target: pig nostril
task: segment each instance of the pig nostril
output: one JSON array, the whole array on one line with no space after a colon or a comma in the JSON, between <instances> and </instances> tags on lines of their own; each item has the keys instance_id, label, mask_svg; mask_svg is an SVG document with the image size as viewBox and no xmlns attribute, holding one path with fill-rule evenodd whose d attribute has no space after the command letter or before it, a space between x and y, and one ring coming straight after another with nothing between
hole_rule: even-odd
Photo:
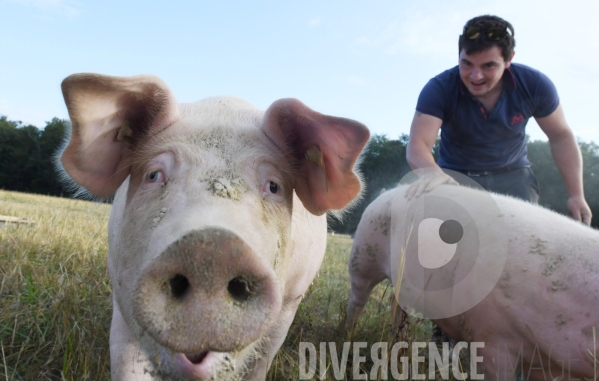
<instances>
[{"instance_id":1,"label":"pig nostril","mask_svg":"<svg viewBox=\"0 0 599 381\"><path fill-rule=\"evenodd\" d=\"M172 297L175 299L181 299L187 292L190 287L189 281L184 275L177 274L169 280L169 283Z\"/></svg>"},{"instance_id":2,"label":"pig nostril","mask_svg":"<svg viewBox=\"0 0 599 381\"><path fill-rule=\"evenodd\" d=\"M241 277L237 277L229 281L227 290L233 299L240 302L244 302L248 300L252 296L256 293L249 281Z\"/></svg>"}]
</instances>

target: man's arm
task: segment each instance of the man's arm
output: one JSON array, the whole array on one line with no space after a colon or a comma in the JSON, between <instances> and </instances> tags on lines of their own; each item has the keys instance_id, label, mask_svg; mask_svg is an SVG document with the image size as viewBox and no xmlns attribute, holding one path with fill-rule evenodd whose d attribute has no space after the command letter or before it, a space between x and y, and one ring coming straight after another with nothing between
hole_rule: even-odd
<instances>
[{"instance_id":1,"label":"man's arm","mask_svg":"<svg viewBox=\"0 0 599 381\"><path fill-rule=\"evenodd\" d=\"M555 111L546 117L540 118L536 118L537 123L548 137L551 150L555 163L563 178L569 194L567 205L574 219L590 226L592 214L584 196L582 156L579 147L573 134L566 121L562 107L559 105Z\"/></svg>"},{"instance_id":2,"label":"man's arm","mask_svg":"<svg viewBox=\"0 0 599 381\"><path fill-rule=\"evenodd\" d=\"M429 192L437 186L445 183L457 185L454 179L442 172L441 168L435 163L432 150L442 124L442 120L434 116L429 115L416 111L412 122L409 141L407 147L406 157L409 165L413 170L425 168L431 168L431 171L422 176L407 189L405 196L410 199L415 196L418 197L425 192Z\"/></svg>"},{"instance_id":3,"label":"man's arm","mask_svg":"<svg viewBox=\"0 0 599 381\"><path fill-rule=\"evenodd\" d=\"M407 153L406 155L408 163L412 169L417 169L431 167L440 169L435 162L432 154L432 150L442 124L442 120L434 116L429 115L416 111L411 125L410 136L407 148Z\"/></svg>"}]
</instances>

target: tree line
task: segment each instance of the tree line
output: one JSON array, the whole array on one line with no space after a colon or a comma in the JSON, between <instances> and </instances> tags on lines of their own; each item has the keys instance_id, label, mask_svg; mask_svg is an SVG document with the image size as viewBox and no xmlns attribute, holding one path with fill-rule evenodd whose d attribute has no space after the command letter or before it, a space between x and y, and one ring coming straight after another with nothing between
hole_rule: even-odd
<instances>
[{"instance_id":1,"label":"tree line","mask_svg":"<svg viewBox=\"0 0 599 381\"><path fill-rule=\"evenodd\" d=\"M8 120L6 116L0 116L0 189L57 196L68 196L58 179L54 164L54 157L64 138L67 128L67 121L54 118L41 130L32 125L25 125L18 121Z\"/></svg>"},{"instance_id":2,"label":"tree line","mask_svg":"<svg viewBox=\"0 0 599 381\"><path fill-rule=\"evenodd\" d=\"M54 118L42 129L16 121L11 121L5 116L0 116L0 189L65 197L70 197L68 187L63 187L55 167L55 156L68 131L68 121ZM362 200L348 213L342 221L330 220L330 228L339 233L353 233L366 206L380 194L382 189L392 189L410 169L406 159L406 148L409 136L403 134L396 140L390 139L383 135L374 135L362 155L359 165L366 187ZM528 155L533 170L538 179L540 187L540 195L539 204L562 214L570 215L566 205L568 194L560 174L554 163L548 142L544 141L528 141ZM579 142L584 162L584 185L586 198L594 215L593 226L599 228L599 146L594 143ZM438 146L433 148L433 154L436 158Z\"/></svg>"},{"instance_id":3,"label":"tree line","mask_svg":"<svg viewBox=\"0 0 599 381\"><path fill-rule=\"evenodd\" d=\"M332 228L335 232L352 233L356 229L363 211L374 199L380 195L383 189L389 190L397 185L404 175L411 171L406 159L406 147L409 139L408 135L402 134L397 141L389 139L385 136L376 135L372 137L361 158L360 168L366 187L362 202L341 222L333 221ZM533 171L538 179L540 191L539 204L564 215L571 216L566 204L568 197L568 193L562 178L553 160L548 141L527 141L528 156ZM592 142L588 143L578 141L583 159L583 176L585 195L594 217L592 223L592 227L599 228L599 146ZM438 150L438 140L433 149L433 155L437 160Z\"/></svg>"}]
</instances>

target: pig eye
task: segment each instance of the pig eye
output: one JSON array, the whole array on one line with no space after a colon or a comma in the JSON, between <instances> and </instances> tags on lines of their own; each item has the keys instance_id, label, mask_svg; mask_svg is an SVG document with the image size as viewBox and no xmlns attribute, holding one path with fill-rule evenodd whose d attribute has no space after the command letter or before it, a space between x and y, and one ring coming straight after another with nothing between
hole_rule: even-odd
<instances>
[{"instance_id":1,"label":"pig eye","mask_svg":"<svg viewBox=\"0 0 599 381\"><path fill-rule=\"evenodd\" d=\"M155 183L164 182L164 173L160 170L156 170L154 171L148 172L146 175L146 181L150 183Z\"/></svg>"},{"instance_id":2,"label":"pig eye","mask_svg":"<svg viewBox=\"0 0 599 381\"><path fill-rule=\"evenodd\" d=\"M263 197L272 196L277 200L282 196L283 187L277 182L275 181L269 180L264 183L262 187Z\"/></svg>"}]
</instances>

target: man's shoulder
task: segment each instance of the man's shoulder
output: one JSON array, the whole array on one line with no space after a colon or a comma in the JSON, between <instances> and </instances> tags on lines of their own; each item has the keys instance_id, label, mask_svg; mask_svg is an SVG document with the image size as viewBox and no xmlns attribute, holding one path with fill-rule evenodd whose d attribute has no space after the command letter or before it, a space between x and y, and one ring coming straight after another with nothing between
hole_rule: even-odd
<instances>
[{"instance_id":1,"label":"man's shoulder","mask_svg":"<svg viewBox=\"0 0 599 381\"><path fill-rule=\"evenodd\" d=\"M540 71L525 64L512 62L510 66L511 69L514 70L525 72L540 72Z\"/></svg>"},{"instance_id":2,"label":"man's shoulder","mask_svg":"<svg viewBox=\"0 0 599 381\"><path fill-rule=\"evenodd\" d=\"M545 80L549 78L540 71L536 69L526 65L518 63L511 63L509 69L518 80L523 81L530 81Z\"/></svg>"},{"instance_id":3,"label":"man's shoulder","mask_svg":"<svg viewBox=\"0 0 599 381\"><path fill-rule=\"evenodd\" d=\"M512 63L508 69L512 74L516 88L519 89L516 93L525 94L535 97L542 99L548 96L552 98L557 98L555 86L549 77L540 71L525 65L521 64ZM539 95L543 96L539 98Z\"/></svg>"},{"instance_id":4,"label":"man's shoulder","mask_svg":"<svg viewBox=\"0 0 599 381\"><path fill-rule=\"evenodd\" d=\"M452 109L456 101L456 94L458 94L460 83L459 69L457 66L445 71L430 79L421 91L418 100L416 108L417 111L434 116L438 118L443 119L447 112Z\"/></svg>"},{"instance_id":5,"label":"man's shoulder","mask_svg":"<svg viewBox=\"0 0 599 381\"><path fill-rule=\"evenodd\" d=\"M448 86L455 85L459 83L460 79L459 68L460 67L456 66L447 70L446 70L432 78L431 80L443 85Z\"/></svg>"},{"instance_id":6,"label":"man's shoulder","mask_svg":"<svg viewBox=\"0 0 599 381\"><path fill-rule=\"evenodd\" d=\"M532 116L538 118L546 116L553 112L559 104L559 97L555 86L548 76L538 70L525 65L512 63L509 69L512 74L517 91L512 92L516 101L531 100L533 104Z\"/></svg>"},{"instance_id":7,"label":"man's shoulder","mask_svg":"<svg viewBox=\"0 0 599 381\"><path fill-rule=\"evenodd\" d=\"M426 85L423 89L423 92L429 96L432 94L437 94L441 95L445 97L456 93L459 89L461 80L460 78L458 65L454 67L444 71L430 79Z\"/></svg>"}]
</instances>

